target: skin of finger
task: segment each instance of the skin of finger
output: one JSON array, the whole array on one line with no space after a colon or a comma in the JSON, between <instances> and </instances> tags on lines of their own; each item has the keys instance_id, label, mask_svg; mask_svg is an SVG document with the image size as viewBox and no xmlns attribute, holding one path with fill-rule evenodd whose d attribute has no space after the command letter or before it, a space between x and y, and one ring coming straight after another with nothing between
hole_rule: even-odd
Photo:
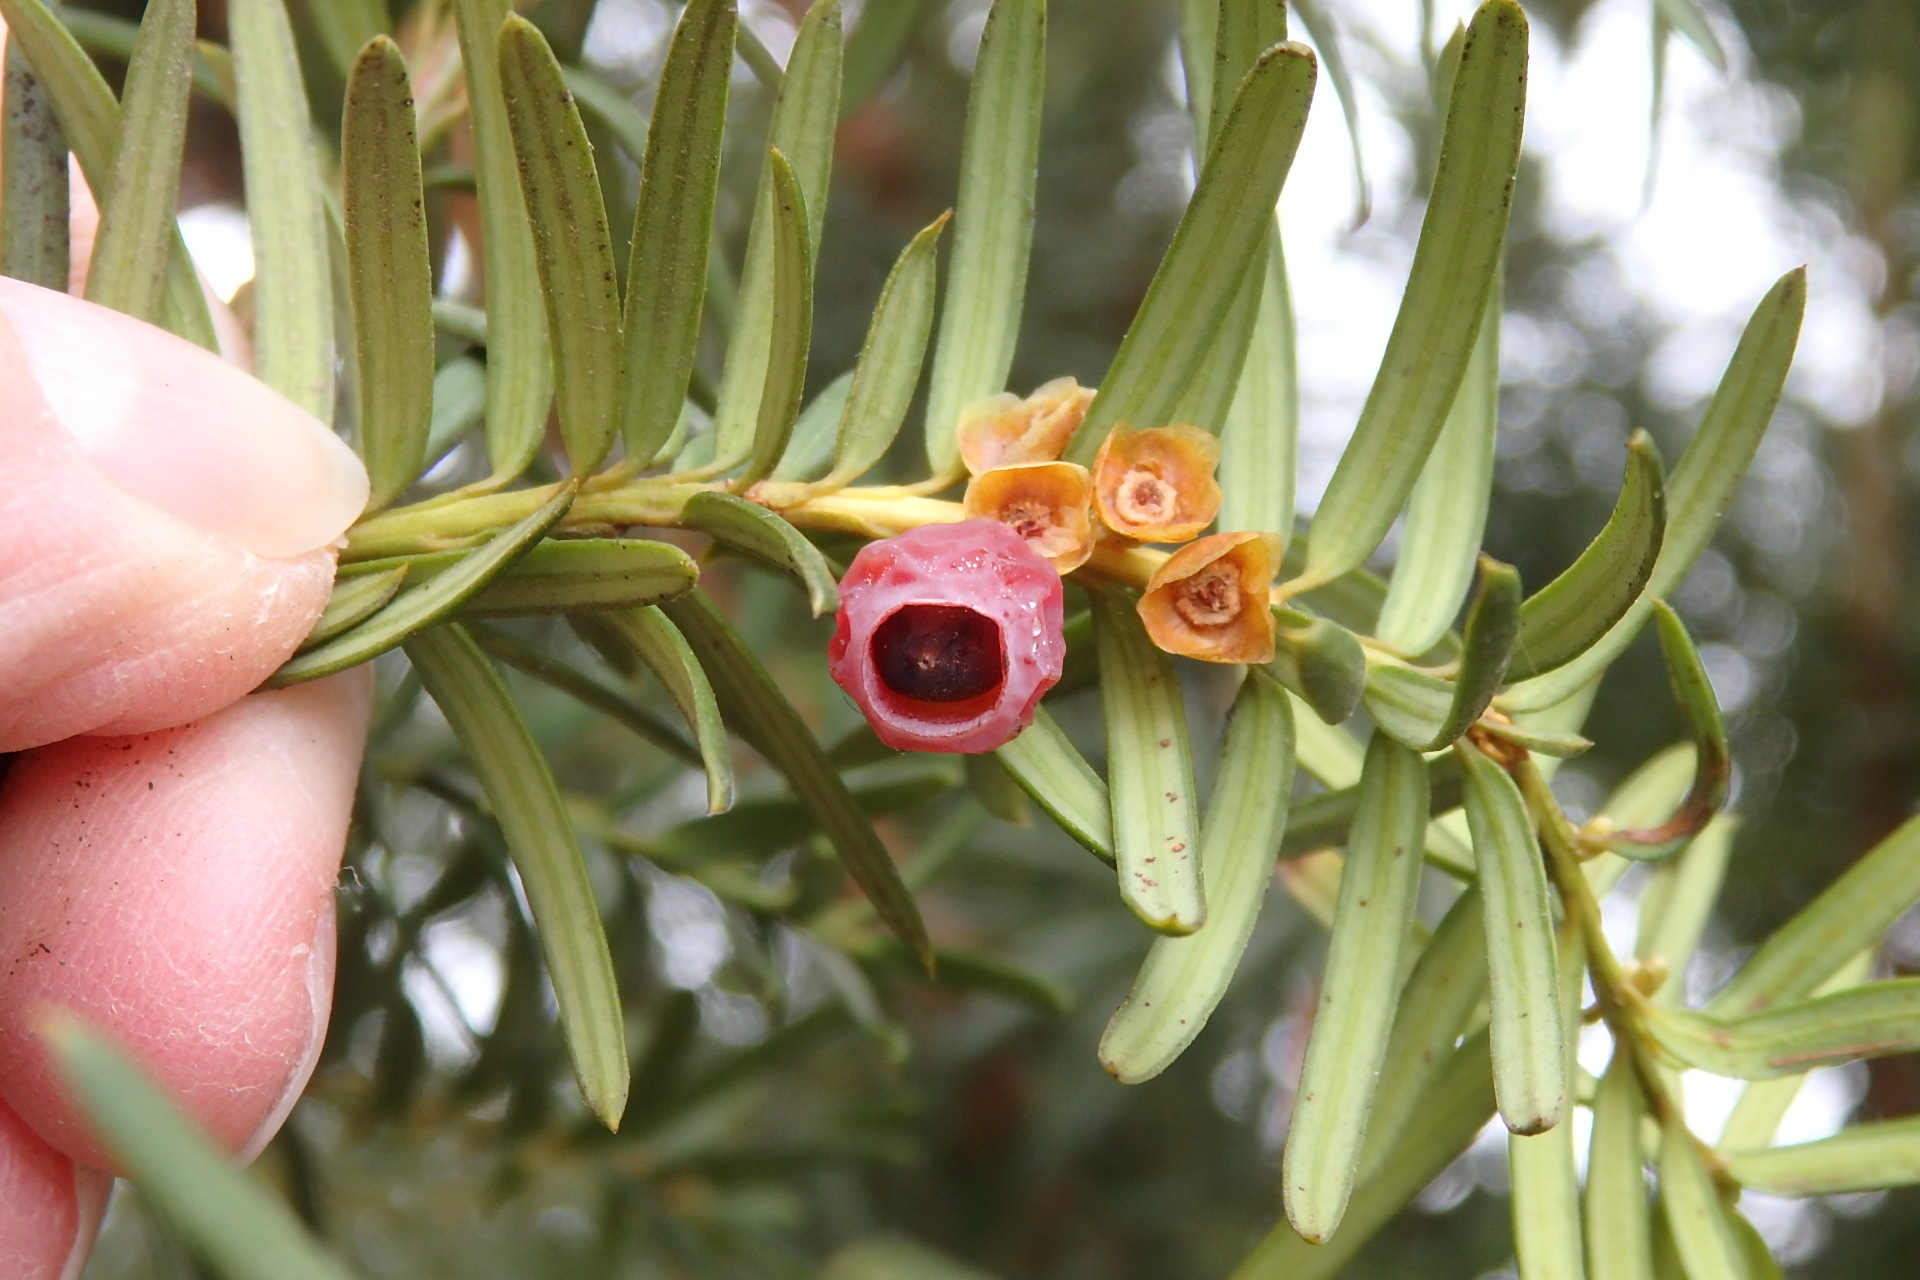
<instances>
[{"instance_id":1,"label":"skin of finger","mask_svg":"<svg viewBox=\"0 0 1920 1280\"><path fill-rule=\"evenodd\" d=\"M232 702L257 685L293 651L326 604L335 553L327 547L285 560L261 557L216 534L197 528L107 482L54 419L8 324L0 322L0 470L8 479L0 489L0 633L0 751L22 750L82 733L129 733L192 721Z\"/></svg>"},{"instance_id":2,"label":"skin of finger","mask_svg":"<svg viewBox=\"0 0 1920 1280\"><path fill-rule=\"evenodd\" d=\"M109 1175L78 1166L37 1137L12 1111L0 1103L0 1275L12 1280L76 1280L84 1267L111 1188Z\"/></svg>"},{"instance_id":3,"label":"skin of finger","mask_svg":"<svg viewBox=\"0 0 1920 1280\"><path fill-rule=\"evenodd\" d=\"M284 1117L310 1074L324 1034L334 969L333 892L347 829L371 696L365 669L310 685L252 696L194 725L142 735L72 739L19 757L0 789L0 1095L39 1136L83 1165L112 1169L111 1159L70 1106L33 1026L50 1005L70 1010L117 1042L226 1149L251 1155Z\"/></svg>"}]
</instances>

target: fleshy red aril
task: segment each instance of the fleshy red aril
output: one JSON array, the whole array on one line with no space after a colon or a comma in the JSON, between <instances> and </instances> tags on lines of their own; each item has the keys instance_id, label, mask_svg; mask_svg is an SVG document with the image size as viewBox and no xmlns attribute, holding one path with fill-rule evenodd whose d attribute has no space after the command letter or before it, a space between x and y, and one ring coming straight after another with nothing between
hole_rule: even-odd
<instances>
[{"instance_id":1,"label":"fleshy red aril","mask_svg":"<svg viewBox=\"0 0 1920 1280\"><path fill-rule=\"evenodd\" d=\"M995 520L979 518L952 524L926 525L861 549L840 584L841 604L829 653L832 677L857 703L882 741L898 750L982 753L1005 744L1029 724L1040 697L1059 679L1065 654L1062 590L1058 571L1009 527Z\"/></svg>"}]
</instances>

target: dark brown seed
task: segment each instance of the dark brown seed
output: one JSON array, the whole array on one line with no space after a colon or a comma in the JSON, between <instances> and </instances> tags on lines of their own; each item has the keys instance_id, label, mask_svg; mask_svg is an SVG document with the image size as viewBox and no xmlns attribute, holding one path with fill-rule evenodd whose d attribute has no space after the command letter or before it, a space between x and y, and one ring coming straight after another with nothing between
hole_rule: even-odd
<instances>
[{"instance_id":1,"label":"dark brown seed","mask_svg":"<svg viewBox=\"0 0 1920 1280\"><path fill-rule=\"evenodd\" d=\"M925 702L959 702L989 693L1005 679L1005 655L999 625L969 607L939 604L908 604L897 610L875 630L871 643L872 659L883 683L897 695Z\"/></svg>"}]
</instances>

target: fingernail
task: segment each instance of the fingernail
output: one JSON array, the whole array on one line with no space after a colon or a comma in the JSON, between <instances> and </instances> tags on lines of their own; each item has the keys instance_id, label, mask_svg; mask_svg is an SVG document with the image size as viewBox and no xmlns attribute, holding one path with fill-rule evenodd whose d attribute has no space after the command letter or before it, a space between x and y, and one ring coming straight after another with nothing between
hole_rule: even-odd
<instances>
[{"instance_id":1,"label":"fingernail","mask_svg":"<svg viewBox=\"0 0 1920 1280\"><path fill-rule=\"evenodd\" d=\"M74 1169L74 1186L77 1222L74 1242L60 1276L60 1280L80 1280L96 1242L114 1184L113 1177L102 1172L76 1165Z\"/></svg>"},{"instance_id":2,"label":"fingernail","mask_svg":"<svg viewBox=\"0 0 1920 1280\"><path fill-rule=\"evenodd\" d=\"M369 490L364 466L327 426L256 380L189 342L111 310L17 281L0 279L0 317L13 332L0 335L0 386L20 362L6 347L16 348L57 422L98 470L117 487L199 528L227 537L264 558L289 558L331 544L363 510Z\"/></svg>"},{"instance_id":3,"label":"fingernail","mask_svg":"<svg viewBox=\"0 0 1920 1280\"><path fill-rule=\"evenodd\" d=\"M309 1000L309 1027L306 1040L279 1097L237 1155L241 1163L251 1163L272 1139L296 1105L316 1067L329 1023L337 944L335 903L330 892L324 900L311 941L295 950L304 959L306 984Z\"/></svg>"}]
</instances>

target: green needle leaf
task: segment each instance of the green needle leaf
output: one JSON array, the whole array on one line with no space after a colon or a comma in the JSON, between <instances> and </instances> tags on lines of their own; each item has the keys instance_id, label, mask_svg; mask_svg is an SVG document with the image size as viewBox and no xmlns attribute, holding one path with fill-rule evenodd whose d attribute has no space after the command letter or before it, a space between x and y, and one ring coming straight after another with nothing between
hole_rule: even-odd
<instances>
[{"instance_id":1,"label":"green needle leaf","mask_svg":"<svg viewBox=\"0 0 1920 1280\"><path fill-rule=\"evenodd\" d=\"M1771 934L1708 1005L1707 1012L1728 1017L1751 1012L1812 992L1866 948L1877 943L1880 935L1920 897L1920 816L1903 824L1845 871L1838 880Z\"/></svg>"},{"instance_id":2,"label":"green needle leaf","mask_svg":"<svg viewBox=\"0 0 1920 1280\"><path fill-rule=\"evenodd\" d=\"M1502 291L1500 273L1496 270L1478 333L1449 413L1409 497L1405 532L1375 633L1380 642L1409 658L1417 658L1435 646L1451 626L1473 578L1492 488L1499 385L1499 339Z\"/></svg>"},{"instance_id":3,"label":"green needle leaf","mask_svg":"<svg viewBox=\"0 0 1920 1280\"><path fill-rule=\"evenodd\" d=\"M834 489L859 479L882 459L903 424L919 379L933 317L937 278L936 245L951 214L944 214L915 236L896 261L881 291L841 417L833 468L821 487Z\"/></svg>"},{"instance_id":4,"label":"green needle leaf","mask_svg":"<svg viewBox=\"0 0 1920 1280\"><path fill-rule=\"evenodd\" d=\"M268 687L282 687L329 675L368 660L401 644L412 634L451 615L544 536L569 508L575 493L571 486L563 488L552 500L462 559L459 564L424 582L400 592L387 605L347 631L289 660L266 682Z\"/></svg>"},{"instance_id":5,"label":"green needle leaf","mask_svg":"<svg viewBox=\"0 0 1920 1280\"><path fill-rule=\"evenodd\" d=\"M1517 680L1547 672L1578 657L1602 638L1635 604L1650 579L1662 547L1666 522L1664 472L1658 452L1647 432L1636 430L1628 442L1629 455L1621 492L1608 522L1573 565L1522 605L1521 630L1509 674Z\"/></svg>"},{"instance_id":6,"label":"green needle leaf","mask_svg":"<svg viewBox=\"0 0 1920 1280\"><path fill-rule=\"evenodd\" d=\"M1290 858L1310 851L1344 844L1361 808L1360 793L1356 784L1308 798L1294 807L1282 845L1281 858ZM1462 776L1458 760L1449 753L1435 758L1429 765L1430 813L1436 814L1460 807L1462 795ZM1308 760L1309 722L1303 720L1299 734L1301 763L1305 766Z\"/></svg>"},{"instance_id":7,"label":"green needle leaf","mask_svg":"<svg viewBox=\"0 0 1920 1280\"><path fill-rule=\"evenodd\" d=\"M733 0L694 0L683 12L674 33L655 98L631 240L624 316L625 360L621 380L621 419L628 457L643 463L657 453L677 423L693 369L707 282L707 267L738 18Z\"/></svg>"},{"instance_id":8,"label":"green needle leaf","mask_svg":"<svg viewBox=\"0 0 1920 1280\"><path fill-rule=\"evenodd\" d=\"M717 814L732 807L734 786L726 733L712 685L685 638L658 608L646 607L606 615L605 624L655 676L673 700L697 741L706 774L709 814Z\"/></svg>"},{"instance_id":9,"label":"green needle leaf","mask_svg":"<svg viewBox=\"0 0 1920 1280\"><path fill-rule=\"evenodd\" d=\"M1666 528L1655 564L1639 598L1599 641L1560 669L1513 686L1500 701L1510 713L1542 709L1571 696L1597 678L1636 637L1652 611L1652 600L1666 598L1677 588L1707 545L1746 473L1778 403L1797 342L1806 301L1805 269L1796 267L1777 282L1755 310L1700 425L1666 485Z\"/></svg>"},{"instance_id":10,"label":"green needle leaf","mask_svg":"<svg viewBox=\"0 0 1920 1280\"><path fill-rule=\"evenodd\" d=\"M858 22L847 42L841 115L843 119L854 112L887 83L899 61L907 41L916 29L927 6L927 0L893 0L889 3L863 8Z\"/></svg>"},{"instance_id":11,"label":"green needle leaf","mask_svg":"<svg viewBox=\"0 0 1920 1280\"><path fill-rule=\"evenodd\" d=\"M1238 88L1233 108L1211 146L1196 191L1098 392L1064 456L1088 466L1114 425L1162 426L1202 373L1218 333L1245 279L1238 265L1256 260L1273 224L1273 210L1302 133L1316 75L1313 55L1303 46L1289 43L1264 52Z\"/></svg>"},{"instance_id":12,"label":"green needle leaf","mask_svg":"<svg viewBox=\"0 0 1920 1280\"><path fill-rule=\"evenodd\" d=\"M1587 1272L1590 1280L1654 1280L1651 1225L1640 1133L1646 1110L1638 1079L1625 1051L1617 1049L1598 1085L1592 1105L1593 1114L1584 1205Z\"/></svg>"},{"instance_id":13,"label":"green needle leaf","mask_svg":"<svg viewBox=\"0 0 1920 1280\"><path fill-rule=\"evenodd\" d=\"M1326 724L1340 724L1350 717L1360 704L1369 674L1363 649L1351 631L1325 618L1316 618L1285 606L1276 606L1276 656L1268 671L1304 700Z\"/></svg>"},{"instance_id":14,"label":"green needle leaf","mask_svg":"<svg viewBox=\"0 0 1920 1280\"><path fill-rule=\"evenodd\" d=\"M101 1036L64 1011L50 1011L37 1028L52 1052L60 1075L92 1125L126 1167L147 1205L228 1280L349 1280L350 1273L307 1234L291 1210L214 1147L141 1072Z\"/></svg>"},{"instance_id":15,"label":"green needle leaf","mask_svg":"<svg viewBox=\"0 0 1920 1280\"><path fill-rule=\"evenodd\" d=\"M1438 167L1405 293L1374 384L1353 435L1314 517L1304 573L1291 590L1310 589L1359 566L1379 543L1410 493L1458 396L1497 277L1520 150L1526 83L1528 23L1514 0L1487 0L1475 14L1463 48L1447 113Z\"/></svg>"},{"instance_id":16,"label":"green needle leaf","mask_svg":"<svg viewBox=\"0 0 1920 1280\"><path fill-rule=\"evenodd\" d=\"M1806 1000L1782 1004L1743 1017L1725 1019L1684 1010L1653 1009L1648 1024L1657 1042L1678 1060L1715 1074L1753 1081L1794 1074L1862 1058L1878 1057L1920 1049L1920 978L1904 978L1867 984Z\"/></svg>"},{"instance_id":17,"label":"green needle leaf","mask_svg":"<svg viewBox=\"0 0 1920 1280\"><path fill-rule=\"evenodd\" d=\"M1667 856L1702 829L1724 803L1731 775L1732 761L1723 718L1696 648L1677 614L1661 600L1652 603L1668 674L1694 747L1696 763L1693 780L1681 807L1664 823L1654 828L1619 831L1608 840L1609 849L1631 859L1653 859Z\"/></svg>"},{"instance_id":18,"label":"green needle leaf","mask_svg":"<svg viewBox=\"0 0 1920 1280\"><path fill-rule=\"evenodd\" d=\"M323 421L333 420L334 307L328 246L330 235L308 103L292 29L282 0L229 0L228 17L237 88L237 111L255 272L252 284L254 375Z\"/></svg>"},{"instance_id":19,"label":"green needle leaf","mask_svg":"<svg viewBox=\"0 0 1920 1280\"><path fill-rule=\"evenodd\" d=\"M1047 17L1045 0L997 0L989 11L976 62L962 146L954 244L929 387L925 433L928 462L935 475L961 474L956 431L960 413L976 401L1004 390L1018 335L1031 248L1034 198L1043 107Z\"/></svg>"},{"instance_id":20,"label":"green needle leaf","mask_svg":"<svg viewBox=\"0 0 1920 1280\"><path fill-rule=\"evenodd\" d=\"M1218 524L1222 530L1273 532L1290 539L1293 533L1299 398L1294 315L1281 238L1276 230L1269 242L1259 308L1237 388L1221 432L1221 462L1217 474L1224 494Z\"/></svg>"},{"instance_id":21,"label":"green needle leaf","mask_svg":"<svg viewBox=\"0 0 1920 1280\"><path fill-rule=\"evenodd\" d=\"M764 382L759 400L759 416L745 470L733 484L736 491L743 491L770 473L785 451L801 406L812 330L813 266L808 214L801 188L786 158L775 148L769 156L773 196L774 267L770 287L772 295L771 323Z\"/></svg>"},{"instance_id":22,"label":"green needle leaf","mask_svg":"<svg viewBox=\"0 0 1920 1280\"><path fill-rule=\"evenodd\" d=\"M1511 1172L1511 1211L1517 1266L1531 1280L1585 1280L1579 1177L1576 1161L1573 1123L1566 1119L1544 1133L1531 1136L1508 1134L1509 1165ZM1561 957L1563 1025L1571 1037L1566 1053L1567 1089L1571 1094L1575 1051L1580 1028L1580 996L1584 973L1584 948L1574 941Z\"/></svg>"},{"instance_id":23,"label":"green needle leaf","mask_svg":"<svg viewBox=\"0 0 1920 1280\"><path fill-rule=\"evenodd\" d=\"M776 244L780 214L776 197L779 182L771 156L776 150L789 165L799 191L798 207L806 212L808 261L817 256L822 218L826 209L834 130L838 119L842 58L840 0L817 0L803 19L779 87L768 137L769 158L762 168L754 208L715 418L716 454L701 474L723 474L749 458L762 421L761 401L768 382L775 328ZM743 45L751 32L743 25L738 31Z\"/></svg>"},{"instance_id":24,"label":"green needle leaf","mask_svg":"<svg viewBox=\"0 0 1920 1280\"><path fill-rule=\"evenodd\" d=\"M410 566L402 564L382 571L336 579L325 610L303 643L303 650L323 642L355 625L379 610L396 594L408 574Z\"/></svg>"},{"instance_id":25,"label":"green needle leaf","mask_svg":"<svg viewBox=\"0 0 1920 1280\"><path fill-rule=\"evenodd\" d=\"M369 510L387 505L412 483L424 465L433 413L435 382L431 268L412 91L405 60L393 41L382 35L369 42L354 63L347 90L342 131L342 184L348 283L358 375L358 422L360 449L373 483Z\"/></svg>"},{"instance_id":26,"label":"green needle leaf","mask_svg":"<svg viewBox=\"0 0 1920 1280\"><path fill-rule=\"evenodd\" d=\"M1150 642L1127 592L1105 591L1093 594L1094 630L1101 674L1100 689L1107 730L1112 828L1121 896L1142 920L1159 932L1180 935L1197 931L1206 920L1206 904L1202 894L1194 775L1183 702L1171 658Z\"/></svg>"},{"instance_id":27,"label":"green needle leaf","mask_svg":"<svg viewBox=\"0 0 1920 1280\"><path fill-rule=\"evenodd\" d=\"M0 221L0 274L65 293L68 286L71 254L68 148L54 106L16 41L8 48L5 60L4 98L0 110L0 207L8 212Z\"/></svg>"},{"instance_id":28,"label":"green needle leaf","mask_svg":"<svg viewBox=\"0 0 1920 1280\"><path fill-rule=\"evenodd\" d=\"M1387 661L1368 665L1363 703L1376 726L1403 743L1420 746L1440 735L1454 700L1455 689L1452 682L1429 672L1408 668Z\"/></svg>"},{"instance_id":29,"label":"green needle leaf","mask_svg":"<svg viewBox=\"0 0 1920 1280\"><path fill-rule=\"evenodd\" d=\"M532 462L543 439L554 388L546 310L533 232L521 185L513 139L501 83L497 36L510 12L510 0L453 0L473 136L487 310L487 449L496 482L519 476Z\"/></svg>"},{"instance_id":30,"label":"green needle leaf","mask_svg":"<svg viewBox=\"0 0 1920 1280\"><path fill-rule=\"evenodd\" d=\"M1462 656L1454 680L1442 680L1420 672L1383 664L1369 669L1366 704L1380 727L1418 751L1440 750L1463 734L1487 708L1501 684L1518 630L1521 590L1518 574L1512 567L1482 556L1479 562L1479 586L1467 616Z\"/></svg>"},{"instance_id":31,"label":"green needle leaf","mask_svg":"<svg viewBox=\"0 0 1920 1280\"><path fill-rule=\"evenodd\" d=\"M1656 13L1687 39L1718 70L1724 73L1727 68L1725 53L1697 0L1655 0L1654 6Z\"/></svg>"},{"instance_id":32,"label":"green needle leaf","mask_svg":"<svg viewBox=\"0 0 1920 1280\"><path fill-rule=\"evenodd\" d=\"M1343 1231L1323 1245L1306 1242L1285 1220L1277 1224L1231 1275L1231 1280L1333 1280L1369 1240L1470 1144L1494 1111L1493 1087L1488 1070L1487 1035L1482 1031L1445 1055L1431 1085L1416 1099L1408 1125L1393 1148L1372 1165L1375 1170L1355 1191L1342 1221Z\"/></svg>"},{"instance_id":33,"label":"green needle leaf","mask_svg":"<svg viewBox=\"0 0 1920 1280\"><path fill-rule=\"evenodd\" d=\"M839 774L828 764L816 740L772 678L712 601L698 589L664 607L707 671L727 717L757 751L780 771L834 846L849 874L860 885L880 918L928 970L934 965L931 947L917 907L887 851L854 802Z\"/></svg>"},{"instance_id":34,"label":"green needle leaf","mask_svg":"<svg viewBox=\"0 0 1920 1280\"><path fill-rule=\"evenodd\" d=\"M1665 1222L1687 1276L1707 1280L1745 1280L1747 1273L1743 1250L1693 1137L1682 1122L1663 1126L1658 1162L1660 1194Z\"/></svg>"},{"instance_id":35,"label":"green needle leaf","mask_svg":"<svg viewBox=\"0 0 1920 1280\"><path fill-rule=\"evenodd\" d=\"M1455 744L1466 778L1465 804L1485 908L1494 1074L1502 1117L1512 1132L1538 1134L1560 1122L1566 1108L1567 1050L1560 1009L1558 960L1543 861L1519 790L1505 770L1469 742Z\"/></svg>"},{"instance_id":36,"label":"green needle leaf","mask_svg":"<svg viewBox=\"0 0 1920 1280\"><path fill-rule=\"evenodd\" d=\"M1748 1083L1741 1093L1718 1141L1718 1147L1727 1152L1765 1148L1771 1145L1790 1106L1806 1082L1807 1076L1802 1074ZM1862 951L1819 987L1818 994L1826 994L1860 985L1869 979L1880 949L1877 941Z\"/></svg>"},{"instance_id":37,"label":"green needle leaf","mask_svg":"<svg viewBox=\"0 0 1920 1280\"><path fill-rule=\"evenodd\" d=\"M489 626L469 626L468 631L487 653L527 675L561 691L602 714L686 764L700 768L704 763L702 752L655 712L639 702L630 692L562 662ZM584 632L603 616L589 614L572 619L576 630Z\"/></svg>"},{"instance_id":38,"label":"green needle leaf","mask_svg":"<svg viewBox=\"0 0 1920 1280\"><path fill-rule=\"evenodd\" d=\"M1069 835L1108 864L1115 864L1112 831L1111 800L1107 784L1066 737L1044 706L1036 706L1031 724L1010 742L995 750L996 757L1024 790Z\"/></svg>"},{"instance_id":39,"label":"green needle leaf","mask_svg":"<svg viewBox=\"0 0 1920 1280\"><path fill-rule=\"evenodd\" d=\"M717 540L791 576L806 589L812 614L819 616L837 610L839 601L836 575L816 547L780 516L754 503L732 495L706 490L687 500L680 521L685 527L709 534Z\"/></svg>"},{"instance_id":40,"label":"green needle leaf","mask_svg":"<svg viewBox=\"0 0 1920 1280\"><path fill-rule=\"evenodd\" d=\"M1427 769L1420 755L1381 733L1370 741L1360 786L1360 809L1350 837L1318 1007L1308 1043L1281 1170L1286 1215L1303 1238L1318 1243L1331 1238L1344 1213L1357 1174L1375 1088L1391 1032L1422 863L1421 852L1429 805Z\"/></svg>"},{"instance_id":41,"label":"green needle leaf","mask_svg":"<svg viewBox=\"0 0 1920 1280\"><path fill-rule=\"evenodd\" d=\"M0 13L10 30L9 49L24 54L41 89L52 103L65 141L78 161L89 184L96 191L111 191L122 112L113 92L89 56L63 24L40 0L0 0ZM218 347L194 267L176 227L167 271L165 320L167 329L210 350ZM306 180L311 187L318 176L310 172Z\"/></svg>"},{"instance_id":42,"label":"green needle leaf","mask_svg":"<svg viewBox=\"0 0 1920 1280\"><path fill-rule=\"evenodd\" d=\"M606 936L571 820L549 769L496 669L459 624L449 624L410 636L405 649L427 692L441 709L467 756L504 835L537 928L564 1035L580 1087L590 1110L609 1130L617 1130L626 1105L629 1077L622 1012Z\"/></svg>"},{"instance_id":43,"label":"green needle leaf","mask_svg":"<svg viewBox=\"0 0 1920 1280\"><path fill-rule=\"evenodd\" d=\"M699 580L695 562L677 547L654 539L552 539L536 545L464 604L463 613L489 617L564 613L582 610L620 610L655 604L685 593Z\"/></svg>"},{"instance_id":44,"label":"green needle leaf","mask_svg":"<svg viewBox=\"0 0 1920 1280\"><path fill-rule=\"evenodd\" d=\"M574 476L592 474L613 444L621 353L620 291L600 183L586 131L551 49L538 29L518 15L510 15L499 29L498 52L502 90L547 309L548 327L552 340L559 425Z\"/></svg>"},{"instance_id":45,"label":"green needle leaf","mask_svg":"<svg viewBox=\"0 0 1920 1280\"><path fill-rule=\"evenodd\" d=\"M784 482L812 481L823 477L833 464L840 426L853 381L854 371L848 370L822 388L801 412L796 422L785 453L772 474L774 480Z\"/></svg>"},{"instance_id":46,"label":"green needle leaf","mask_svg":"<svg viewBox=\"0 0 1920 1280\"><path fill-rule=\"evenodd\" d=\"M1128 996L1111 1018L1098 1046L1101 1063L1122 1083L1140 1083L1159 1075L1194 1041L1225 994L1249 940L1273 874L1274 859L1286 822L1294 765L1292 716L1286 692L1265 676L1251 671L1242 685L1228 721L1226 741L1201 830L1201 871L1212 904L1207 926L1191 936L1155 938Z\"/></svg>"},{"instance_id":47,"label":"green needle leaf","mask_svg":"<svg viewBox=\"0 0 1920 1280\"><path fill-rule=\"evenodd\" d=\"M195 0L157 0L145 10L128 66L111 186L105 192L86 284L87 299L155 324L161 321L187 118L196 13Z\"/></svg>"},{"instance_id":48,"label":"green needle leaf","mask_svg":"<svg viewBox=\"0 0 1920 1280\"><path fill-rule=\"evenodd\" d=\"M1825 1195L1905 1186L1920 1182L1920 1117L1859 1123L1825 1139L1762 1150L1730 1153L1727 1157L1729 1173L1744 1186L1774 1195L1793 1196Z\"/></svg>"}]
</instances>

